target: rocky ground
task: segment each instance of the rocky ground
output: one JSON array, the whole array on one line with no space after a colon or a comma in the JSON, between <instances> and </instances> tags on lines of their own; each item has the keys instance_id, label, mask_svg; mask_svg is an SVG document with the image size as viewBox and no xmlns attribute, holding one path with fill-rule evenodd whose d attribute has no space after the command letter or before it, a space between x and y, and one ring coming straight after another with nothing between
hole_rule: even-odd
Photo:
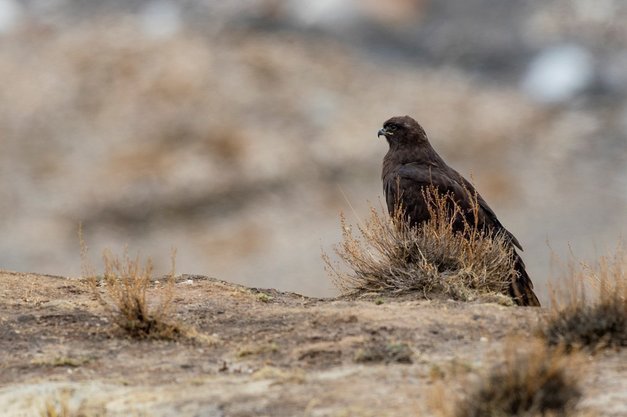
<instances>
[{"instance_id":1,"label":"rocky ground","mask_svg":"<svg viewBox=\"0 0 627 417\"><path fill-rule=\"evenodd\" d=\"M437 415L438 410L449 403L501 357L505 345L525 347L547 310L507 307L490 303L463 303L446 300L422 300L378 298L366 300L314 299L291 293L248 288L201 276L177 276L175 302L177 320L196 332L194 338L175 341L136 341L116 333L90 289L82 279L0 271L0 409L3 416L40 416L45 406L65 404L72 416L410 416ZM600 353L574 361L584 396L577 409L581 415L624 416L627 412L627 350Z\"/></svg>"}]
</instances>

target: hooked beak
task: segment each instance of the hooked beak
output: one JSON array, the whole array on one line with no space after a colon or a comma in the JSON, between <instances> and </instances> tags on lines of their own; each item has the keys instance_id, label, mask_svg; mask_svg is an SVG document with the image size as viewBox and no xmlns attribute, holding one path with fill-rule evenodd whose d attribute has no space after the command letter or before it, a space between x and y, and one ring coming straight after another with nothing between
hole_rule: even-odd
<instances>
[{"instance_id":1,"label":"hooked beak","mask_svg":"<svg viewBox=\"0 0 627 417\"><path fill-rule=\"evenodd\" d=\"M380 128L382 129L379 129L377 136L378 137L382 136L386 136L388 132L387 132L385 128Z\"/></svg>"}]
</instances>

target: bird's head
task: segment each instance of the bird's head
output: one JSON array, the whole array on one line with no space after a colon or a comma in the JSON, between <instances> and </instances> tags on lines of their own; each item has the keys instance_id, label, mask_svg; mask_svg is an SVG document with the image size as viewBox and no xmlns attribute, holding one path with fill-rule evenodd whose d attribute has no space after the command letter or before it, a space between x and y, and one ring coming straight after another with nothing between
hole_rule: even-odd
<instances>
[{"instance_id":1,"label":"bird's head","mask_svg":"<svg viewBox=\"0 0 627 417\"><path fill-rule=\"evenodd\" d=\"M378 136L384 136L390 145L391 146L405 146L403 145L414 146L419 145L427 142L427 137L425 132L418 122L409 116L397 116L391 118L384 122L383 126L378 132Z\"/></svg>"}]
</instances>

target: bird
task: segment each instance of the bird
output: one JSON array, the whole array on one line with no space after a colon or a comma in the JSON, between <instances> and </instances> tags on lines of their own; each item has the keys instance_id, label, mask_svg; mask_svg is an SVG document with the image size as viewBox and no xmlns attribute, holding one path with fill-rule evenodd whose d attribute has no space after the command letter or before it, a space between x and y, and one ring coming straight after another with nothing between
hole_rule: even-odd
<instances>
[{"instance_id":1,"label":"bird","mask_svg":"<svg viewBox=\"0 0 627 417\"><path fill-rule=\"evenodd\" d=\"M394 216L399 208L403 209L402 217L413 226L419 226L430 219L429 203L426 199L425 190L432 186L440 195L450 195L461 210L463 218L453 221L454 232L464 232L465 223L488 233L499 233L503 235L506 243L511 251L515 273L508 287L509 294L516 304L522 306L541 306L533 290L533 284L526 270L524 262L516 249L522 250L522 246L516 237L503 226L495 214L471 183L444 161L431 145L423 127L410 116L397 116L386 120L376 136L384 136L389 145L389 150L383 159L382 170L382 180L387 208L390 215ZM476 208L472 210L473 202Z\"/></svg>"}]
</instances>

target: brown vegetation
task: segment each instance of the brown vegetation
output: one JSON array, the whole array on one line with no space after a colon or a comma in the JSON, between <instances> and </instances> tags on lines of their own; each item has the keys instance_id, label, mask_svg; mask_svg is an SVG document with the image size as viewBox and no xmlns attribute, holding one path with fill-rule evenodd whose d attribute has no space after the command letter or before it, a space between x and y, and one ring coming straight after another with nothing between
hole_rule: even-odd
<instances>
[{"instance_id":1,"label":"brown vegetation","mask_svg":"<svg viewBox=\"0 0 627 417\"><path fill-rule=\"evenodd\" d=\"M379 337L372 337L364 346L355 352L353 360L357 363L400 363L409 364L413 363L413 353L411 348L405 343L399 343Z\"/></svg>"},{"instance_id":2,"label":"brown vegetation","mask_svg":"<svg viewBox=\"0 0 627 417\"><path fill-rule=\"evenodd\" d=\"M111 320L128 335L134 338L145 339L172 339L177 337L181 334L181 330L171 317L173 312L175 252L172 256L172 269L164 284L159 283L157 289L159 301L151 306L147 296L148 291L152 285L152 262L149 258L143 265L138 254L134 259L125 251L121 258L107 250L103 255L105 268L104 275L101 281L93 274L88 276L91 287L98 300L105 308Z\"/></svg>"},{"instance_id":3,"label":"brown vegetation","mask_svg":"<svg viewBox=\"0 0 627 417\"><path fill-rule=\"evenodd\" d=\"M513 342L506 346L503 363L499 363L483 376L480 382L473 384L471 390L464 399L458 402L452 415L456 417L496 417L519 416L567 416L574 408L581 396L576 377L572 372L573 367L567 367L570 357L564 355L562 351L549 349L535 343L523 344L523 352L519 351Z\"/></svg>"},{"instance_id":4,"label":"brown vegetation","mask_svg":"<svg viewBox=\"0 0 627 417\"><path fill-rule=\"evenodd\" d=\"M354 235L353 228L342 215L343 242L334 250L349 270L345 272L339 264L334 264L326 254L322 255L336 286L345 294L376 292L396 293L415 292L428 298L439 294L459 300L471 300L480 296L506 294L514 272L511 251L504 235L500 234L487 235L466 222L462 232L455 232L454 221L459 218L460 207L446 195L441 195L435 190L427 190L424 197L429 202L430 220L417 227L412 227L402 219L402 210L397 211L398 215L389 218L379 210L371 208L370 217L363 223L358 225L359 236ZM509 298L503 297L504 301L509 302Z\"/></svg>"},{"instance_id":5,"label":"brown vegetation","mask_svg":"<svg viewBox=\"0 0 627 417\"><path fill-rule=\"evenodd\" d=\"M57 402L50 400L47 401L44 407L41 411L40 417L71 417L71 413L69 410L66 399Z\"/></svg>"},{"instance_id":6,"label":"brown vegetation","mask_svg":"<svg viewBox=\"0 0 627 417\"><path fill-rule=\"evenodd\" d=\"M603 257L594 265L570 262L568 268L567 284L558 292L554 292L552 299L553 311L540 330L548 345L562 345L569 350L580 348L594 350L602 348L621 347L627 346L627 252L620 246L613 257ZM560 298L566 298L567 302L560 301Z\"/></svg>"}]
</instances>

